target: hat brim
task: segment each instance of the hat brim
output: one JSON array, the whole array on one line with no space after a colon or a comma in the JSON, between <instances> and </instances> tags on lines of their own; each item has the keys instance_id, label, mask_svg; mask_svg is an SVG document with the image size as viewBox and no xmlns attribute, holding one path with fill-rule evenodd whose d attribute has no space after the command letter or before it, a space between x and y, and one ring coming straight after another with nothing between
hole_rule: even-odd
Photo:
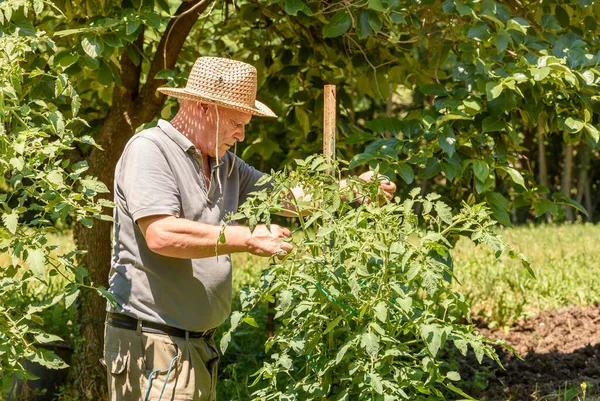
<instances>
[{"instance_id":1,"label":"hat brim","mask_svg":"<svg viewBox=\"0 0 600 401\"><path fill-rule=\"evenodd\" d=\"M264 117L278 117L271 109L261 102L256 100L254 108L248 105L228 101L207 96L198 92L188 90L185 88L178 88L163 87L156 89L162 93L177 98L199 102L203 102L220 105L221 106L243 112L249 113L253 115Z\"/></svg>"}]
</instances>

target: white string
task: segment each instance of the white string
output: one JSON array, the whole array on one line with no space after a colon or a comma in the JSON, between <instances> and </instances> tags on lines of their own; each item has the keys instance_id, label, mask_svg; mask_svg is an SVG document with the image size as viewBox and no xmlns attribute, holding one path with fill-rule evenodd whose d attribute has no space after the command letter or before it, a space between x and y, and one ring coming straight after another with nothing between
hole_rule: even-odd
<instances>
[{"instance_id":1,"label":"white string","mask_svg":"<svg viewBox=\"0 0 600 401\"><path fill-rule=\"evenodd\" d=\"M236 160L237 146L237 140L234 144L234 155L232 165L228 175L228 177L230 177L233 171L235 164Z\"/></svg>"},{"instance_id":2,"label":"white string","mask_svg":"<svg viewBox=\"0 0 600 401\"><path fill-rule=\"evenodd\" d=\"M220 118L218 106L215 105L216 114L217 118L216 130L215 147L215 162L218 168L220 165L218 150L219 150L219 132ZM220 174L218 170L217 172L217 183L219 192L221 192L222 191L220 179Z\"/></svg>"}]
</instances>

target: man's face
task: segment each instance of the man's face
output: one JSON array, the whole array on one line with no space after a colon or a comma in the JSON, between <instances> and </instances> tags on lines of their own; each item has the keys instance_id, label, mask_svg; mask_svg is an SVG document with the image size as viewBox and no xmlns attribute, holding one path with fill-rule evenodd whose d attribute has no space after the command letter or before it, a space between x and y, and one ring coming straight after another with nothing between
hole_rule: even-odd
<instances>
[{"instance_id":1,"label":"man's face","mask_svg":"<svg viewBox=\"0 0 600 401\"><path fill-rule=\"evenodd\" d=\"M245 137L245 125L248 124L252 116L251 114L213 105L202 105L203 109L201 113L205 114L204 124L202 136L199 140L200 151L212 157L221 157L237 142L243 141ZM218 126L219 130L218 135L215 135L217 127L217 108L218 110L219 123Z\"/></svg>"}]
</instances>

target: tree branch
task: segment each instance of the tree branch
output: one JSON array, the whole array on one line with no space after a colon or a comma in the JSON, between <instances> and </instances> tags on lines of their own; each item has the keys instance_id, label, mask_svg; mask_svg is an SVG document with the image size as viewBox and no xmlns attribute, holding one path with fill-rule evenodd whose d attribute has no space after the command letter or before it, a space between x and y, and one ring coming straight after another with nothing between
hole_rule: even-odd
<instances>
[{"instance_id":1,"label":"tree branch","mask_svg":"<svg viewBox=\"0 0 600 401\"><path fill-rule=\"evenodd\" d=\"M145 121L152 117L164 102L166 96L161 94L157 94L156 89L165 84L167 80L154 78L156 74L165 68L172 69L189 33L201 14L213 0L199 0L191 2L185 2L181 4L177 11L176 15L168 24L152 60L148 75L148 80L141 90L139 97L136 102L137 111L136 115Z\"/></svg>"},{"instance_id":2,"label":"tree branch","mask_svg":"<svg viewBox=\"0 0 600 401\"><path fill-rule=\"evenodd\" d=\"M129 55L129 51L125 50L123 53L120 60L121 72L120 74L123 88L130 93L132 101L138 96L139 84L141 73L141 62L136 66ZM127 46L135 46L143 54L143 45L145 29L142 30L134 42Z\"/></svg>"}]
</instances>

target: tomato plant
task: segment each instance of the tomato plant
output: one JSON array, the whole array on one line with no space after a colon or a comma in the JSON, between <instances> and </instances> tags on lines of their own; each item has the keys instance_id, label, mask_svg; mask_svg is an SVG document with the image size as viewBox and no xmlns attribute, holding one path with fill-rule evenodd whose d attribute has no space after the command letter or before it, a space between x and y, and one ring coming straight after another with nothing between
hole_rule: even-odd
<instances>
[{"instance_id":1,"label":"tomato plant","mask_svg":"<svg viewBox=\"0 0 600 401\"><path fill-rule=\"evenodd\" d=\"M297 160L298 168L290 175L287 171L272 174L273 188L269 191L258 192L231 219L247 219L251 226L261 223L270 224L270 214L281 209L291 188L301 184L306 197L290 200L297 209L301 231L293 236L294 250L281 261L274 259L269 269L264 271L260 286L241 291L242 310L232 313L230 331L224 335L220 348L225 351L232 332L242 322L255 324L251 312L260 300L277 301L275 316L279 323L275 334L265 345L272 358L256 374L255 383L263 379L268 385L254 393L254 397L261 400L366 399L442 399L444 387L467 397L453 382L460 380L459 372L448 369L442 349L451 343L465 356L470 345L480 363L484 354L500 363L492 345L499 343L485 338L476 331L471 323L470 308L462 294L451 289L450 282L454 279L451 252L457 236L466 236L476 243L494 248L497 256L506 251L529 269L527 261L503 243L495 230L496 224L485 205L464 205L455 215L436 193L421 197L417 188L404 200L397 198L381 205L363 199L377 199L378 182L367 183L355 178L349 178L347 187L342 188L339 183L345 169L337 167L335 178L326 173L328 166L322 157L310 157L305 160ZM301 217L308 208L310 217ZM419 204L421 214L414 211Z\"/></svg>"}]
</instances>

